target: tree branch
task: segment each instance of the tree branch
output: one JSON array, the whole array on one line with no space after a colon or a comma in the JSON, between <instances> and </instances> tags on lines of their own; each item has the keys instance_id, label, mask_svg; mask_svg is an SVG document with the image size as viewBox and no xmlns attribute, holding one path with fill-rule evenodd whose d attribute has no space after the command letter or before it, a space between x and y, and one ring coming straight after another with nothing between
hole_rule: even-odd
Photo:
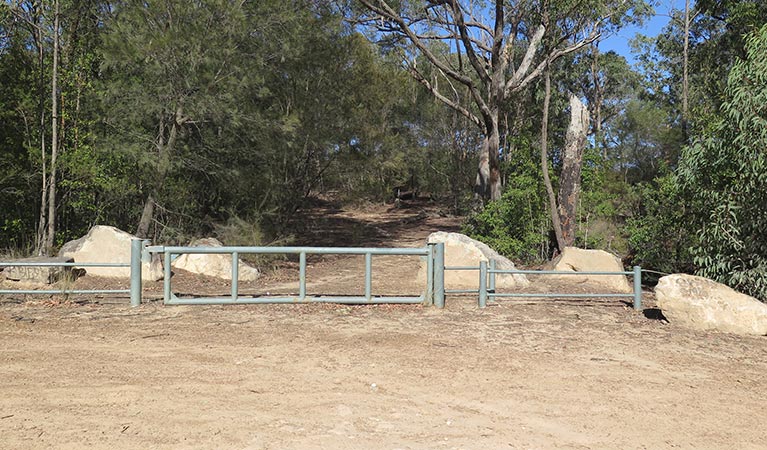
<instances>
[{"instance_id":1,"label":"tree branch","mask_svg":"<svg viewBox=\"0 0 767 450\"><path fill-rule=\"evenodd\" d=\"M518 90L520 83L527 74L534 58L537 52L537 48L541 41L546 30L545 26L541 24L538 27L530 40L529 44L522 61L513 75L506 84L505 89L506 94ZM543 69L541 69L535 76L539 76Z\"/></svg>"},{"instance_id":2,"label":"tree branch","mask_svg":"<svg viewBox=\"0 0 767 450\"><path fill-rule=\"evenodd\" d=\"M359 0L363 5L372 11L397 24L400 30L423 54L429 61L452 78L471 88L474 84L471 78L458 72L435 56L423 42L409 26L405 20L400 16L383 0L378 0L380 7L376 6L369 0Z\"/></svg>"},{"instance_id":3,"label":"tree branch","mask_svg":"<svg viewBox=\"0 0 767 450\"><path fill-rule=\"evenodd\" d=\"M475 71L483 82L488 83L490 82L490 76L486 69L484 64L480 61L476 53L463 18L463 12L457 0L452 0L451 4L451 8L453 12L453 16L460 34L461 39L464 45L465 50L471 64Z\"/></svg>"},{"instance_id":4,"label":"tree branch","mask_svg":"<svg viewBox=\"0 0 767 450\"><path fill-rule=\"evenodd\" d=\"M438 91L436 87L425 78L416 68L409 64L408 65L408 70L415 79L421 84L425 86L436 99L463 115L476 125L480 127L483 126L479 118L466 108L454 101L448 98Z\"/></svg>"}]
</instances>

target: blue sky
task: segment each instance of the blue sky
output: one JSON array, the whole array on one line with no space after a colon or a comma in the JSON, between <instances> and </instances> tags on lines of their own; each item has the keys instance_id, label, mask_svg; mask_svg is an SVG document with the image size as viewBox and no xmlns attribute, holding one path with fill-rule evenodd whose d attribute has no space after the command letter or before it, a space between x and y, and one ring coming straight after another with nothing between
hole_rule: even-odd
<instances>
[{"instance_id":1,"label":"blue sky","mask_svg":"<svg viewBox=\"0 0 767 450\"><path fill-rule=\"evenodd\" d=\"M672 9L683 10L685 5L685 0L658 0L657 4L655 8L656 15L650 19L641 27L627 27L623 29L615 35L608 37L600 43L599 47L602 52L613 50L627 59L630 64L634 64L635 60L631 54L631 50L628 42L637 34L644 34L650 36L655 36L666 26L669 20L669 14ZM691 0L691 8L693 8L695 1Z\"/></svg>"}]
</instances>

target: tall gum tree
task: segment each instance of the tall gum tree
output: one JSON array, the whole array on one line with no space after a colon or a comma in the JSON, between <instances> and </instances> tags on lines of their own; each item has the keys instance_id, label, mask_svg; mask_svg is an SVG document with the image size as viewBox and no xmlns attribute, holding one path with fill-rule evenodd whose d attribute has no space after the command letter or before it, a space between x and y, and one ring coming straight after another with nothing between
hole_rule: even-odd
<instances>
[{"instance_id":1,"label":"tall gum tree","mask_svg":"<svg viewBox=\"0 0 767 450\"><path fill-rule=\"evenodd\" d=\"M578 51L598 39L603 31L613 29L645 13L647 6L644 0L542 0L538 1L500 0L485 2L449 0L406 1L380 0L358 0L364 10L357 22L365 27L372 39L399 49L408 72L438 100L457 111L477 126L484 135L476 181L476 191L484 200L497 200L501 197L500 150L501 120L503 110L512 104L521 91L541 75L546 67L561 57ZM431 66L431 78L416 63L425 59ZM442 42L450 51L435 51L435 42ZM472 99L469 105L461 99L465 97ZM544 40L552 44L544 46Z\"/></svg>"}]
</instances>

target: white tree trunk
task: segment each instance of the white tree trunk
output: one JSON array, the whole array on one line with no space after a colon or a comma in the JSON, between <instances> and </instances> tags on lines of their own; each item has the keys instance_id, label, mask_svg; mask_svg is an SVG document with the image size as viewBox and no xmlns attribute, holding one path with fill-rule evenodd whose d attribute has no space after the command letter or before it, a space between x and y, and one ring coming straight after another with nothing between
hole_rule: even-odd
<instances>
[{"instance_id":1,"label":"white tree trunk","mask_svg":"<svg viewBox=\"0 0 767 450\"><path fill-rule=\"evenodd\" d=\"M586 141L589 125L589 115L588 110L578 97L570 93L570 121L567 131L565 145L563 152L563 165L560 177L559 196L559 214L565 246L570 246L574 243L577 223L577 209L581 186L581 173L583 154L586 145Z\"/></svg>"}]
</instances>

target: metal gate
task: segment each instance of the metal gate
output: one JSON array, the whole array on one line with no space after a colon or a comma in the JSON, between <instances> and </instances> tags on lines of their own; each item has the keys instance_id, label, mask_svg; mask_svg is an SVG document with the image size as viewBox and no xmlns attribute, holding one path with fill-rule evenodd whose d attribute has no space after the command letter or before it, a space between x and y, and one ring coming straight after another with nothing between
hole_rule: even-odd
<instances>
[{"instance_id":1,"label":"metal gate","mask_svg":"<svg viewBox=\"0 0 767 450\"><path fill-rule=\"evenodd\" d=\"M164 273L163 301L166 305L235 304L290 303L306 303L315 302L357 304L374 304L389 303L434 305L438 307L444 307L443 271L444 267L444 244L431 244L421 248L358 248L336 247L201 247L151 246L143 248L142 257L146 262L152 254L161 254L163 259ZM175 257L184 254L221 254L230 255L232 259L232 282L230 295L223 297L179 297L173 294L171 264ZM238 274L240 256L245 254L268 254L299 255L298 295L268 296L240 296ZM363 296L327 295L308 296L306 290L306 260L308 255L330 255L363 255L365 263L364 292ZM400 256L417 256L425 259L427 263L427 278L421 294L417 296L384 296L374 295L372 289L373 267L372 258L379 255Z\"/></svg>"}]
</instances>

